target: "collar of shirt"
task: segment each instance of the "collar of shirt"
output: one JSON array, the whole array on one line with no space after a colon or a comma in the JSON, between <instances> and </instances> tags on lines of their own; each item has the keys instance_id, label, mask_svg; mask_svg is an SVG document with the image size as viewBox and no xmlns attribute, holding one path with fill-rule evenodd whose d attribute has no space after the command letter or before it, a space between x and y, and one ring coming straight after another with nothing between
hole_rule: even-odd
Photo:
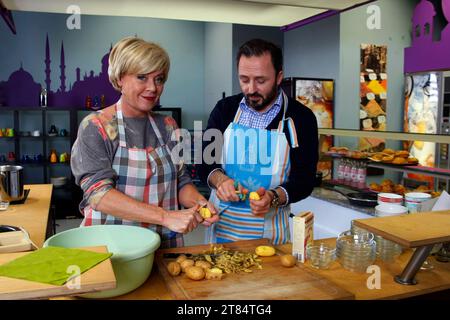
<instances>
[{"instance_id":1,"label":"collar of shirt","mask_svg":"<svg viewBox=\"0 0 450 320\"><path fill-rule=\"evenodd\" d=\"M244 96L241 101L239 106L242 112L238 123L252 128L265 128L269 125L279 112L281 108L282 100L282 93L280 89L277 98L271 107L266 111L262 113L256 111L252 108L247 105L246 101Z\"/></svg>"}]
</instances>

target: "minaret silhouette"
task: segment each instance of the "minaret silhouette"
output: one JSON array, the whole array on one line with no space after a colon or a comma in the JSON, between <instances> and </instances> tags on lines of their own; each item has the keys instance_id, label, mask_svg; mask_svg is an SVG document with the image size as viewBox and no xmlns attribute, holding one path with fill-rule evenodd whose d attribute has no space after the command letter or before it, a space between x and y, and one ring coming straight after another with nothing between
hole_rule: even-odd
<instances>
[{"instance_id":1,"label":"minaret silhouette","mask_svg":"<svg viewBox=\"0 0 450 320\"><path fill-rule=\"evenodd\" d=\"M60 86L60 90L61 92L65 92L66 89L65 84L65 78L66 80L65 73L65 59L63 42L62 40L61 50L60 67L60 74L61 72L60 78L61 82Z\"/></svg>"},{"instance_id":2,"label":"minaret silhouette","mask_svg":"<svg viewBox=\"0 0 450 320\"><path fill-rule=\"evenodd\" d=\"M47 32L46 41L46 57L45 61L46 69L45 68L46 77L45 81L48 94L50 91L50 86L51 82L50 75L51 71L50 66L51 59L50 61L50 52L49 45L48 34Z\"/></svg>"}]
</instances>

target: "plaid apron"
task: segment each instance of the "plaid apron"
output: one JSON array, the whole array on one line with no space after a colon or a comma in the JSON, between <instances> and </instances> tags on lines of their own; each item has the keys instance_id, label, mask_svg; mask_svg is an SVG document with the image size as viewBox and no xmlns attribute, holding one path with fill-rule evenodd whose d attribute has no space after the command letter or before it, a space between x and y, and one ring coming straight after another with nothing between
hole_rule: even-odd
<instances>
[{"instance_id":1,"label":"plaid apron","mask_svg":"<svg viewBox=\"0 0 450 320\"><path fill-rule=\"evenodd\" d=\"M255 129L238 124L241 113L239 108L232 123L228 127L224 134L224 140L222 168L229 177L238 181L243 187L255 192L260 186L266 189L274 188L287 181L290 170L290 147L284 133L284 126L286 122L290 134L292 148L298 147L298 142L295 127L291 118L285 118L286 111L288 106L286 96L283 92L283 116L277 130ZM272 208L263 216L256 216L251 213L249 200L238 202L223 202L219 200L214 189L211 193L210 201L222 212L219 221L208 229L206 235L206 241L212 243L223 243L232 241L267 238L274 244L281 244L290 241L289 223L288 219L291 206ZM255 141L246 137L254 137ZM261 154L267 155L266 160Z\"/></svg>"},{"instance_id":2,"label":"plaid apron","mask_svg":"<svg viewBox=\"0 0 450 320\"><path fill-rule=\"evenodd\" d=\"M177 187L177 170L171 158L169 147L165 144L154 120L149 113L149 119L153 129L158 139L160 146L156 148L150 147L145 149L131 148L127 147L125 132L125 126L121 106L121 101L119 100L116 107L119 137L119 145L115 154L112 167L116 171L118 178L116 185L116 189L129 196L139 201L161 207L167 210L178 210ZM95 210L88 205L84 210L84 218L81 225L86 226L105 224L118 224L138 226L151 229L159 234L161 238L161 248L175 247L179 247L184 245L182 234L174 232L162 226L122 219Z\"/></svg>"}]
</instances>

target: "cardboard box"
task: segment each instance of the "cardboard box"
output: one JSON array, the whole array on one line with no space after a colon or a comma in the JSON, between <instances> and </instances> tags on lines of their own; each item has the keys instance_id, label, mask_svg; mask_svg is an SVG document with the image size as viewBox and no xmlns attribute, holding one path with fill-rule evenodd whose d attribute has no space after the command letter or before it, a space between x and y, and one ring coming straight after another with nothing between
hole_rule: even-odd
<instances>
[{"instance_id":1,"label":"cardboard box","mask_svg":"<svg viewBox=\"0 0 450 320\"><path fill-rule=\"evenodd\" d=\"M313 243L313 232L314 214L310 211L307 211L296 214L291 214L293 219L292 254L299 261L303 263L305 262L306 250L306 246L311 243Z\"/></svg>"}]
</instances>

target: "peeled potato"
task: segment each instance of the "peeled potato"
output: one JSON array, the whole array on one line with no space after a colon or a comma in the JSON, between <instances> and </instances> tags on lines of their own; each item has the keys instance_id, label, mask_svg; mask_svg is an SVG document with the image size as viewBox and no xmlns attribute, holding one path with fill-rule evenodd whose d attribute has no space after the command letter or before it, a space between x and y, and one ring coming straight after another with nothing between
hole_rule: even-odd
<instances>
[{"instance_id":1,"label":"peeled potato","mask_svg":"<svg viewBox=\"0 0 450 320\"><path fill-rule=\"evenodd\" d=\"M249 196L249 199L252 200L260 200L260 197L258 193L256 192L251 192Z\"/></svg>"},{"instance_id":2,"label":"peeled potato","mask_svg":"<svg viewBox=\"0 0 450 320\"><path fill-rule=\"evenodd\" d=\"M201 280L205 277L205 273L204 269L198 266L190 266L185 269L185 270L187 277L188 277L193 280L197 280L195 281Z\"/></svg>"},{"instance_id":3,"label":"peeled potato","mask_svg":"<svg viewBox=\"0 0 450 320\"><path fill-rule=\"evenodd\" d=\"M198 266L206 270L207 269L211 268L211 264L207 261L196 261L195 264L195 266Z\"/></svg>"},{"instance_id":4,"label":"peeled potato","mask_svg":"<svg viewBox=\"0 0 450 320\"><path fill-rule=\"evenodd\" d=\"M210 210L207 208L200 208L199 211L200 215L205 219L207 218L211 218L212 215Z\"/></svg>"},{"instance_id":5,"label":"peeled potato","mask_svg":"<svg viewBox=\"0 0 450 320\"><path fill-rule=\"evenodd\" d=\"M175 262L170 262L167 267L169 273L173 276L178 276L181 272L181 267L179 263Z\"/></svg>"},{"instance_id":6,"label":"peeled potato","mask_svg":"<svg viewBox=\"0 0 450 320\"><path fill-rule=\"evenodd\" d=\"M289 254L285 254L287 255L282 255L280 258L282 266L287 267L293 267L296 263L296 258L293 256Z\"/></svg>"},{"instance_id":7,"label":"peeled potato","mask_svg":"<svg viewBox=\"0 0 450 320\"><path fill-rule=\"evenodd\" d=\"M187 259L187 256L183 254L182 254L178 256L176 260L176 262L180 264L185 260Z\"/></svg>"},{"instance_id":8,"label":"peeled potato","mask_svg":"<svg viewBox=\"0 0 450 320\"><path fill-rule=\"evenodd\" d=\"M275 253L275 249L271 246L258 246L257 248L256 246L255 252L258 256L262 256L266 257L273 256Z\"/></svg>"},{"instance_id":9,"label":"peeled potato","mask_svg":"<svg viewBox=\"0 0 450 320\"><path fill-rule=\"evenodd\" d=\"M205 278L208 280L221 280L223 276L223 272L221 269L217 268L213 268L211 269L207 269L206 272Z\"/></svg>"},{"instance_id":10,"label":"peeled potato","mask_svg":"<svg viewBox=\"0 0 450 320\"><path fill-rule=\"evenodd\" d=\"M186 269L189 267L194 266L195 263L194 260L188 259L185 260L180 263L182 272L186 272Z\"/></svg>"}]
</instances>

